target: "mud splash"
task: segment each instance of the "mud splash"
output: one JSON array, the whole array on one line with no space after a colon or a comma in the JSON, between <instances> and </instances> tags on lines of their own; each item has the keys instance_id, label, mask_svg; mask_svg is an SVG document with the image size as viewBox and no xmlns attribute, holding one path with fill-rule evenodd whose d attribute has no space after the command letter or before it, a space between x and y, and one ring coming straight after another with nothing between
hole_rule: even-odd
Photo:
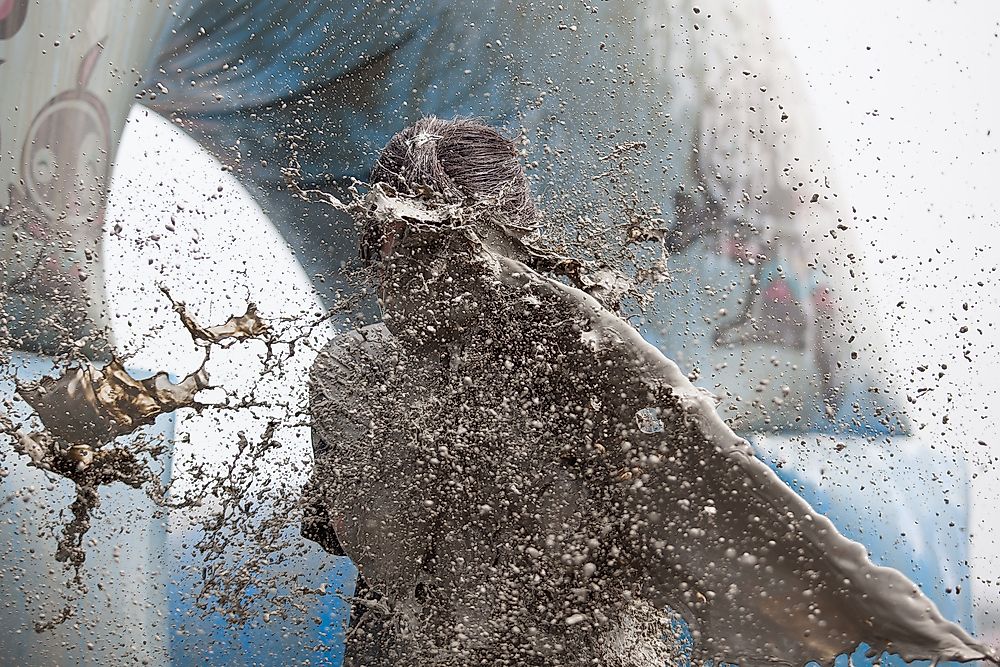
<instances>
[{"instance_id":1,"label":"mud splash","mask_svg":"<svg viewBox=\"0 0 1000 667\"><path fill-rule=\"evenodd\" d=\"M210 406L196 399L198 392L211 387L206 367L210 359L212 347L230 341L267 338L270 330L251 303L244 314L235 316L219 326L203 327L189 315L183 303L174 301L166 289L162 289L194 342L201 342L205 353L199 367L175 384L162 372L145 379L134 378L126 369L124 362L116 357L102 367L87 363L70 367L59 377L45 377L40 382L18 384L17 393L35 412L42 422L43 430L27 432L5 415L0 415L2 430L13 437L15 450L29 459L29 465L73 481L77 495L69 507L70 520L63 526L55 557L74 573L70 586L85 587L80 571L87 557L83 542L95 513L100 506L100 487L120 482L133 489L143 490L160 505L168 506L167 493L153 464L161 462L168 446L157 439L133 438L129 444L117 443L117 439L154 423L159 416L184 408L200 411ZM50 628L73 616L70 606L54 619L35 626L39 632Z\"/></svg>"}]
</instances>

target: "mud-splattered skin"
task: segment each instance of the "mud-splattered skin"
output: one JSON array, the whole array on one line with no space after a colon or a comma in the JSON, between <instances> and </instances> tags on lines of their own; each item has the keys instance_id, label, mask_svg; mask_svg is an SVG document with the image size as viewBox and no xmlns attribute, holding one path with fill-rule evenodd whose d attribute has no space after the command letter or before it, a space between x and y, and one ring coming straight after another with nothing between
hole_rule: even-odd
<instances>
[{"instance_id":1,"label":"mud-splattered skin","mask_svg":"<svg viewBox=\"0 0 1000 667\"><path fill-rule=\"evenodd\" d=\"M320 449L311 492L368 585L382 595L383 628L368 634L363 621L348 640L357 665L663 665L671 650L612 650L613 640L644 611L669 606L685 617L694 632L694 663L713 658L743 664L827 663L862 642L910 658L977 660L990 652L940 616L932 603L898 572L873 566L861 546L844 538L782 483L716 415L711 399L691 385L676 366L592 298L492 250L467 226L412 221L383 264L381 283L387 328L370 328L327 349L313 373L313 412ZM642 634L650 646L662 638L653 623Z\"/></svg>"},{"instance_id":2,"label":"mud-splattered skin","mask_svg":"<svg viewBox=\"0 0 1000 667\"><path fill-rule=\"evenodd\" d=\"M608 425L600 423L586 373L570 378L566 372L586 347L579 345L582 321L565 319L542 337L523 325L542 304L511 297L520 287L506 290L484 266L469 265L439 292L436 277L389 269L387 280L398 274L415 293L424 287L454 303L446 312L433 307L412 318L392 308L403 294L386 292L387 312L399 316L398 338L384 346L391 363L371 365L356 378L371 411L358 421L373 420L372 433L354 442L331 440L332 456L320 462L313 480L324 480L323 491L341 526L341 542L357 563L367 582L386 597L394 612L388 627L414 636L396 642L397 655L382 653L377 664L578 665L600 654L595 640L595 615L612 624L628 601L623 592L640 593L639 588L615 578L603 580L604 568L618 568L622 543L603 499L616 482L612 462L600 453ZM354 653L364 653L369 637L352 635ZM365 376L372 369L386 377ZM566 408L549 415L552 405ZM449 323L448 311L459 315Z\"/></svg>"}]
</instances>

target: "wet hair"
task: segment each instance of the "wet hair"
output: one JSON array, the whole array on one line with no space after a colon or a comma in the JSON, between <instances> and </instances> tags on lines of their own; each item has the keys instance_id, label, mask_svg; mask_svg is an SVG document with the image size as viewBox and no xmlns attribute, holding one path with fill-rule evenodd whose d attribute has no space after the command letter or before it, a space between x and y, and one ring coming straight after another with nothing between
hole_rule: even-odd
<instances>
[{"instance_id":1,"label":"wet hair","mask_svg":"<svg viewBox=\"0 0 1000 667\"><path fill-rule=\"evenodd\" d=\"M386 184L399 193L462 206L487 203L490 220L508 234L518 239L535 230L536 211L526 175L513 141L499 131L477 120L466 119L444 120L432 116L424 118L394 135L382 151L372 169L369 181L371 185ZM371 257L371 242L381 235L381 230L368 229L362 249L363 256Z\"/></svg>"}]
</instances>

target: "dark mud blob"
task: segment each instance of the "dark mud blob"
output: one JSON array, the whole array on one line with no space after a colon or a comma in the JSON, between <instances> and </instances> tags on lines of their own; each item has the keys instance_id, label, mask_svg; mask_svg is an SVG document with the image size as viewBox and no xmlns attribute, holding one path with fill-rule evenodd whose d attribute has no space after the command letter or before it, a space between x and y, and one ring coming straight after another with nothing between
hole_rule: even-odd
<instances>
[{"instance_id":1,"label":"dark mud blob","mask_svg":"<svg viewBox=\"0 0 1000 667\"><path fill-rule=\"evenodd\" d=\"M133 452L123 449L91 451L76 445L62 454L52 468L76 484L76 499L70 504L71 521L64 526L63 534L58 543L56 558L74 569L76 583L81 584L80 571L87 557L82 545L85 536L90 527L92 518L100 506L99 487L121 482L134 489L140 489L157 479L146 462ZM163 451L150 453L155 456Z\"/></svg>"},{"instance_id":2,"label":"dark mud blob","mask_svg":"<svg viewBox=\"0 0 1000 667\"><path fill-rule=\"evenodd\" d=\"M362 577L347 650L348 665L598 665L634 667L714 660L750 665L828 663L862 643L914 660L994 660L996 655L939 614L933 603L899 572L873 565L860 545L845 538L783 483L716 414L714 401L626 323L585 292L548 276L531 254L530 219L514 225L507 219L519 208L515 153L501 135L469 121L451 123L430 119L396 136L378 164L364 217L366 254L374 264L386 322L334 338L312 368L311 399L316 464L305 498L310 510L303 530L332 552L352 557ZM674 635L679 617L688 625L694 644L685 650ZM465 155L475 163L472 180L452 174ZM511 188L488 180L495 173Z\"/></svg>"},{"instance_id":3,"label":"dark mud blob","mask_svg":"<svg viewBox=\"0 0 1000 667\"><path fill-rule=\"evenodd\" d=\"M163 494L158 485L158 476L151 468L149 463L164 454L165 448L162 444L149 445L139 441L139 445L129 449L122 446L102 447L99 440L70 442L49 430L26 433L15 429L12 424L4 424L4 430L15 436L15 449L30 459L30 465L65 478L74 483L76 496L69 508L71 518L63 527L57 546L55 558L74 571L73 585L82 586L81 569L87 556L82 543L90 527L93 515L100 506L100 487L120 482L134 489L155 485L154 493ZM61 400L58 387L61 381L48 378L50 393L38 388L21 388L22 396L37 401L42 396L51 401ZM28 400L33 405L46 406Z\"/></svg>"}]
</instances>

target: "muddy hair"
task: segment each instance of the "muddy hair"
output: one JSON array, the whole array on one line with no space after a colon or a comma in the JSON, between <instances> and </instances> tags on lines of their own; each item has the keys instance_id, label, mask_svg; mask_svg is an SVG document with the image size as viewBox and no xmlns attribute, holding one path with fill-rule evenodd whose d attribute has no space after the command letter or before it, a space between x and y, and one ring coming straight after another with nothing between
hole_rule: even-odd
<instances>
[{"instance_id":1,"label":"muddy hair","mask_svg":"<svg viewBox=\"0 0 1000 667\"><path fill-rule=\"evenodd\" d=\"M447 203L465 205L489 200L495 208L494 213L519 226L531 225L536 213L527 179L513 141L497 130L479 121L466 119L444 120L432 116L424 118L393 136L382 151L371 172L370 183L386 183L398 191L412 195L437 196Z\"/></svg>"},{"instance_id":2,"label":"muddy hair","mask_svg":"<svg viewBox=\"0 0 1000 667\"><path fill-rule=\"evenodd\" d=\"M443 120L430 115L394 135L382 151L372 169L369 181L371 185L384 184L403 194L471 208L477 206L487 211L490 223L506 238L505 248L513 256L537 270L548 271L565 276L580 287L581 262L543 250L528 240L537 230L536 210L525 171L513 141L498 130L476 119ZM365 231L361 246L362 258L371 261L382 238L382 230L370 225Z\"/></svg>"},{"instance_id":3,"label":"muddy hair","mask_svg":"<svg viewBox=\"0 0 1000 667\"><path fill-rule=\"evenodd\" d=\"M488 206L490 218L502 226L507 234L520 238L535 230L534 222L536 211L526 176L513 141L496 129L477 120L467 119L445 120L430 116L422 119L394 135L383 149L373 167L369 180L371 185L384 184L401 193L447 204L471 207L478 204Z\"/></svg>"}]
</instances>

